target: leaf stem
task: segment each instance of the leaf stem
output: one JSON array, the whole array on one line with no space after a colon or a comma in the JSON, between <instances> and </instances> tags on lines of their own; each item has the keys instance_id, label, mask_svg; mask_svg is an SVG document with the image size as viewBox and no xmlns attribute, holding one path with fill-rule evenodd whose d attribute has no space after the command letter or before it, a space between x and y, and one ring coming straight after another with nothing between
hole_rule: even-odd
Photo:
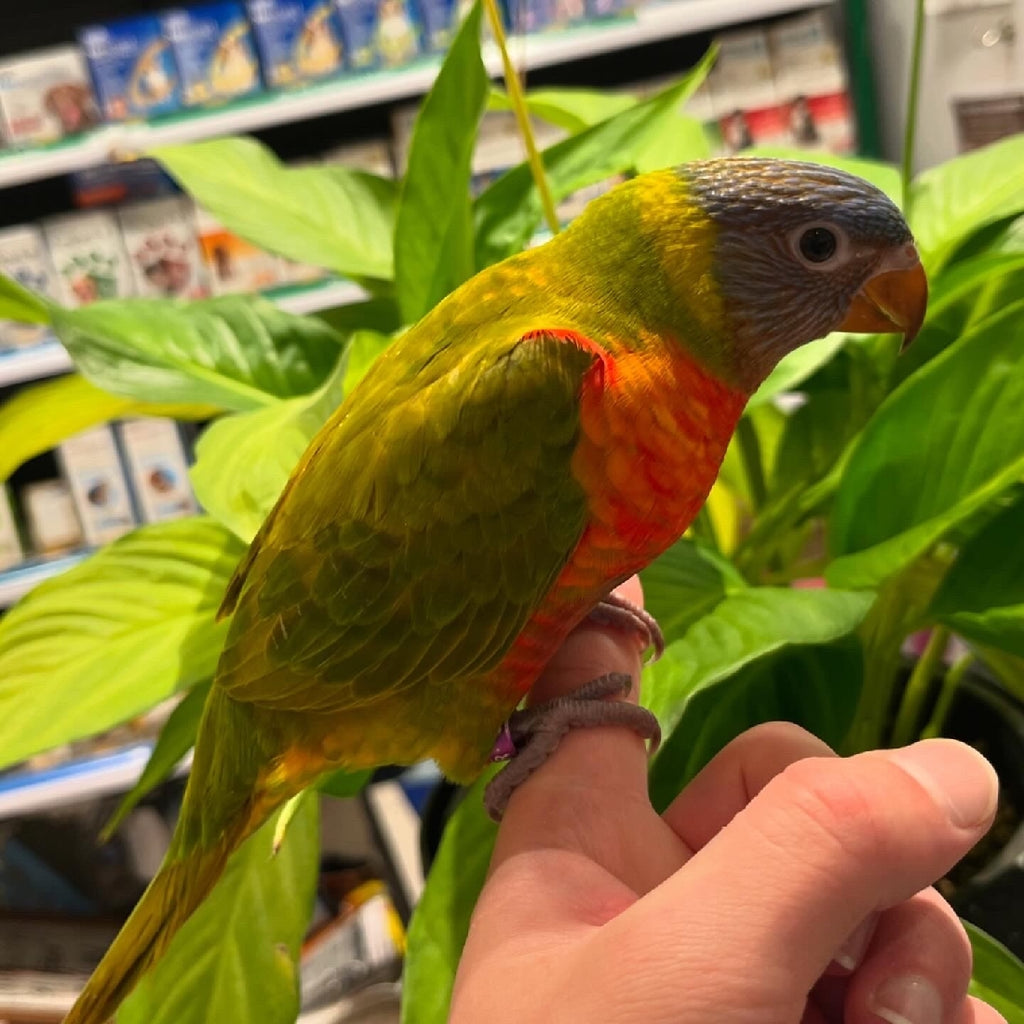
<instances>
[{"instance_id":1,"label":"leaf stem","mask_svg":"<svg viewBox=\"0 0 1024 1024\"><path fill-rule=\"evenodd\" d=\"M718 552L721 550L714 524L706 503L698 511L693 523L692 528L694 535Z\"/></svg>"},{"instance_id":2,"label":"leaf stem","mask_svg":"<svg viewBox=\"0 0 1024 1024\"><path fill-rule=\"evenodd\" d=\"M975 659L973 652L968 652L955 662L944 675L942 685L931 716L921 734L922 738L932 738L940 736L948 714L963 678Z\"/></svg>"},{"instance_id":3,"label":"leaf stem","mask_svg":"<svg viewBox=\"0 0 1024 1024\"><path fill-rule=\"evenodd\" d=\"M946 649L951 634L946 626L936 626L932 631L924 652L914 667L903 694L891 736L891 746L903 746L913 741L918 734L918 724L922 708L927 698L933 678Z\"/></svg>"},{"instance_id":4,"label":"leaf stem","mask_svg":"<svg viewBox=\"0 0 1024 1024\"><path fill-rule=\"evenodd\" d=\"M509 53L505 34L496 0L483 0L495 39L502 58L504 78L509 97L526 150L529 166L540 197L545 219L553 235L560 231L560 225L542 160L531 127L523 91Z\"/></svg>"},{"instance_id":5,"label":"leaf stem","mask_svg":"<svg viewBox=\"0 0 1024 1024\"><path fill-rule=\"evenodd\" d=\"M911 60L902 160L902 202L905 211L907 206L910 192L920 90L925 18L925 0L916 0L915 10L914 31L912 43Z\"/></svg>"},{"instance_id":6,"label":"leaf stem","mask_svg":"<svg viewBox=\"0 0 1024 1024\"><path fill-rule=\"evenodd\" d=\"M760 509L765 503L767 496L767 489L763 470L761 446L755 429L749 417L745 416L740 419L736 433L736 437L752 500L755 510Z\"/></svg>"}]
</instances>

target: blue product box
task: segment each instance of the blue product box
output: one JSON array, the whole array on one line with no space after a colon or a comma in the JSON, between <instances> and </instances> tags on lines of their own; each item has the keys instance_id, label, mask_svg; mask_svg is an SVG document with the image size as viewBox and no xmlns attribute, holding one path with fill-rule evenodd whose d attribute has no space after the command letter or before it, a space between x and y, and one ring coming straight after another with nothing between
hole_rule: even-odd
<instances>
[{"instance_id":1,"label":"blue product box","mask_svg":"<svg viewBox=\"0 0 1024 1024\"><path fill-rule=\"evenodd\" d=\"M199 106L249 95L260 90L259 65L249 22L241 3L234 0L225 0L187 9L176 9L165 12L162 17L164 32L170 42L180 76L183 103L187 106Z\"/></svg>"},{"instance_id":2,"label":"blue product box","mask_svg":"<svg viewBox=\"0 0 1024 1024\"><path fill-rule=\"evenodd\" d=\"M341 70L343 60L341 34L332 0L248 0L247 8L254 32L265 82L269 88L285 87L326 77Z\"/></svg>"},{"instance_id":3,"label":"blue product box","mask_svg":"<svg viewBox=\"0 0 1024 1024\"><path fill-rule=\"evenodd\" d=\"M170 113L181 108L181 96L177 71L169 43L163 34L160 21L155 15L141 15L106 24L89 26L79 30L79 41L87 58L98 102L106 121L120 121Z\"/></svg>"},{"instance_id":4,"label":"blue product box","mask_svg":"<svg viewBox=\"0 0 1024 1024\"><path fill-rule=\"evenodd\" d=\"M412 61L420 53L420 25L407 0L335 0L346 51L347 65L354 70L365 70L376 67L397 67Z\"/></svg>"},{"instance_id":5,"label":"blue product box","mask_svg":"<svg viewBox=\"0 0 1024 1024\"><path fill-rule=\"evenodd\" d=\"M597 19L620 16L634 12L637 4L636 0L586 0L586 13L588 18Z\"/></svg>"},{"instance_id":6,"label":"blue product box","mask_svg":"<svg viewBox=\"0 0 1024 1024\"><path fill-rule=\"evenodd\" d=\"M509 0L509 19L512 31L518 34L533 33L555 28L561 28L581 22L586 17L585 0Z\"/></svg>"}]
</instances>

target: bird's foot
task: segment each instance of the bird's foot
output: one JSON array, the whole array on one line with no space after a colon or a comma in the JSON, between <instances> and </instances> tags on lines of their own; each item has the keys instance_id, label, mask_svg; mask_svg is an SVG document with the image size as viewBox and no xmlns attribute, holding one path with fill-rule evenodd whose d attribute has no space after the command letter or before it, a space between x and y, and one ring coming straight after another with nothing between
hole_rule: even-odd
<instances>
[{"instance_id":1,"label":"bird's foot","mask_svg":"<svg viewBox=\"0 0 1024 1024\"><path fill-rule=\"evenodd\" d=\"M612 592L593 608L588 617L590 621L625 632L635 632L641 637L645 649L651 647L653 651L650 661L657 661L665 650L665 641L662 631L654 616L641 607Z\"/></svg>"},{"instance_id":2,"label":"bird's foot","mask_svg":"<svg viewBox=\"0 0 1024 1024\"><path fill-rule=\"evenodd\" d=\"M602 726L619 726L631 729L650 742L650 753L654 753L660 741L660 728L654 715L644 708L618 700L609 701L602 698L627 694L632 686L631 676L621 673L611 673L592 680L570 693L539 705L514 712L503 727L491 756L491 761L509 761L506 766L487 786L484 797L485 808L493 820L500 821L512 794L554 751L565 734L574 729Z\"/></svg>"}]
</instances>

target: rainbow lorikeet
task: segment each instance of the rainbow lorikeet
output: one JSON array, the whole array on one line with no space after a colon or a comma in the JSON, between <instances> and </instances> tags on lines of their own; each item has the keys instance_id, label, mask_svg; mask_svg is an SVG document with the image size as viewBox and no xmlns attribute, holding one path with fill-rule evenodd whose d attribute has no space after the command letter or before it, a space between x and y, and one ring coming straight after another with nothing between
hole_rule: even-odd
<instances>
[{"instance_id":1,"label":"rainbow lorikeet","mask_svg":"<svg viewBox=\"0 0 1024 1024\"><path fill-rule=\"evenodd\" d=\"M705 500L745 403L782 355L832 330L916 332L924 316L928 286L901 212L876 188L844 172L808 163L728 158L637 176L592 203L563 235L481 272L456 290L390 347L315 437L231 581L222 610L235 614L202 722L181 817L164 864L67 1018L68 1024L102 1024L214 885L230 853L280 805L327 770L434 759L454 781L472 780L511 734L500 730L570 630L598 606L645 627L635 611L601 604L611 589L679 539ZM575 717L584 724L620 721L651 734L628 704L604 701L597 716L580 711L610 687L599 684L580 692Z\"/></svg>"}]
</instances>

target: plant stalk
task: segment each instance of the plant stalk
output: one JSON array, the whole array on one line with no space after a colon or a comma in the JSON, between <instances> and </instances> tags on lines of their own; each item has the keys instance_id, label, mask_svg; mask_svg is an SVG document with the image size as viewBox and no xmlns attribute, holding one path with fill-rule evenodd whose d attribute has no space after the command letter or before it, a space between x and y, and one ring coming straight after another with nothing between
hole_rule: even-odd
<instances>
[{"instance_id":1,"label":"plant stalk","mask_svg":"<svg viewBox=\"0 0 1024 1024\"><path fill-rule=\"evenodd\" d=\"M928 695L933 678L948 644L950 633L949 628L937 625L932 631L924 652L914 668L903 694L895 723L891 736L891 746L898 747L911 743L918 734L918 724L921 712Z\"/></svg>"},{"instance_id":2,"label":"plant stalk","mask_svg":"<svg viewBox=\"0 0 1024 1024\"><path fill-rule=\"evenodd\" d=\"M927 724L922 731L921 738L934 738L941 735L948 714L963 678L969 668L975 660L973 653L968 652L955 662L944 675L942 685L931 716Z\"/></svg>"},{"instance_id":3,"label":"plant stalk","mask_svg":"<svg viewBox=\"0 0 1024 1024\"><path fill-rule=\"evenodd\" d=\"M916 0L907 106L905 122L902 162L902 194L904 212L909 199L920 92L925 16L925 0Z\"/></svg>"},{"instance_id":4,"label":"plant stalk","mask_svg":"<svg viewBox=\"0 0 1024 1024\"><path fill-rule=\"evenodd\" d=\"M495 39L502 58L504 79L509 97L526 150L531 173L539 193L545 219L552 234L557 234L561 229L541 156L533 134L523 91L508 50L507 40L496 0L483 0Z\"/></svg>"},{"instance_id":5,"label":"plant stalk","mask_svg":"<svg viewBox=\"0 0 1024 1024\"><path fill-rule=\"evenodd\" d=\"M760 442L755 429L749 417L745 416L740 419L736 433L736 437L752 501L755 511L763 507L767 498L767 489L764 475Z\"/></svg>"}]
</instances>

